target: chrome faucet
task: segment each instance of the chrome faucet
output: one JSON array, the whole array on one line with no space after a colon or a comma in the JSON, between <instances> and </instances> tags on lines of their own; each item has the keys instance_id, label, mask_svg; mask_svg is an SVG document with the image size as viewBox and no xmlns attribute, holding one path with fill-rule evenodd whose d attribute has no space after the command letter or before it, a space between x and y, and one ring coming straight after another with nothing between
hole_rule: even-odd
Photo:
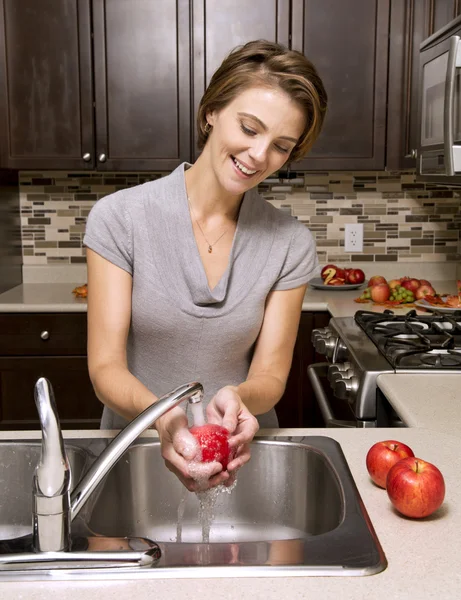
<instances>
[{"instance_id":1,"label":"chrome faucet","mask_svg":"<svg viewBox=\"0 0 461 600\"><path fill-rule=\"evenodd\" d=\"M200 383L194 382L183 385L163 396L134 419L112 440L91 466L70 495L71 481L71 472L66 454L52 387L47 379L41 377L35 385L35 399L39 415L42 432L42 449L41 458L36 468L33 483L33 544L36 551L43 552L55 552L68 551L71 546L70 526L72 521L82 508L95 488L108 473L131 444L150 426L159 418L184 400L194 403L201 401L203 397L203 388Z\"/></svg>"}]
</instances>

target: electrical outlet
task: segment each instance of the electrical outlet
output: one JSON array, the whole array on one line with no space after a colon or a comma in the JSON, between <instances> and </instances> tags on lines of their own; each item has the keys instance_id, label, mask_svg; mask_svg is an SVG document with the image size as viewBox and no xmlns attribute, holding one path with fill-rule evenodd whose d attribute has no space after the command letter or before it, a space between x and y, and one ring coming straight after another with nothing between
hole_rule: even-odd
<instances>
[{"instance_id":1,"label":"electrical outlet","mask_svg":"<svg viewBox=\"0 0 461 600\"><path fill-rule=\"evenodd\" d=\"M363 252L363 224L345 224L345 243L344 247L346 252Z\"/></svg>"}]
</instances>

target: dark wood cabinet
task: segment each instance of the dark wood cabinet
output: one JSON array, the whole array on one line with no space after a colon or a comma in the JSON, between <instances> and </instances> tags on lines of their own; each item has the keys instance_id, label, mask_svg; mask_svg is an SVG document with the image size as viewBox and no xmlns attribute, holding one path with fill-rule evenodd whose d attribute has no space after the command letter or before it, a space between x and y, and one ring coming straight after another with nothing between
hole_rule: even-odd
<instances>
[{"instance_id":1,"label":"dark wood cabinet","mask_svg":"<svg viewBox=\"0 0 461 600\"><path fill-rule=\"evenodd\" d=\"M366 170L385 169L386 119L386 101L388 56L389 0L293 0L292 17L292 47L302 52L313 62L322 78L329 98L327 114L322 132L307 158L292 165L292 169L323 170Z\"/></svg>"},{"instance_id":2,"label":"dark wood cabinet","mask_svg":"<svg viewBox=\"0 0 461 600\"><path fill-rule=\"evenodd\" d=\"M93 104L91 50L91 17L89 0L0 0L0 167L15 169L68 169L90 167L92 163L83 161L84 154L93 152Z\"/></svg>"},{"instance_id":3,"label":"dark wood cabinet","mask_svg":"<svg viewBox=\"0 0 461 600\"><path fill-rule=\"evenodd\" d=\"M236 47L252 40L263 39L289 45L290 11L290 0L254 0L250 2L246 0L193 0L193 81L194 85L193 114L196 116L201 98L214 72L228 53ZM194 127L194 148L196 132ZM195 150L196 157L199 151Z\"/></svg>"},{"instance_id":4,"label":"dark wood cabinet","mask_svg":"<svg viewBox=\"0 0 461 600\"><path fill-rule=\"evenodd\" d=\"M419 47L422 41L461 14L461 0L391 0L390 29L388 107L387 138L387 156L386 165L388 169L396 170L403 169L412 169L416 167L416 152L418 137L418 120L417 109L419 98Z\"/></svg>"},{"instance_id":5,"label":"dark wood cabinet","mask_svg":"<svg viewBox=\"0 0 461 600\"><path fill-rule=\"evenodd\" d=\"M0 107L1 167L27 169L170 170L191 157L191 105L190 0L132 0L128 3L124 0L0 0L0 31L4 32L4 43L0 43Z\"/></svg>"},{"instance_id":6,"label":"dark wood cabinet","mask_svg":"<svg viewBox=\"0 0 461 600\"><path fill-rule=\"evenodd\" d=\"M315 400L310 382L307 375L307 367L311 364L318 362L323 362L327 359L315 351L311 339L313 329L327 326L331 316L326 312L303 312L301 316L298 334L293 355L293 360L284 395L276 406L276 411L279 422L279 426L284 428L315 427L324 426L319 409Z\"/></svg>"},{"instance_id":7,"label":"dark wood cabinet","mask_svg":"<svg viewBox=\"0 0 461 600\"><path fill-rule=\"evenodd\" d=\"M34 398L34 387L38 377L46 377L52 384L62 429L98 429L103 407L95 395L88 374L86 340L86 313L35 313L31 314L15 313L2 313L0 317L0 429L38 429L39 423Z\"/></svg>"}]
</instances>

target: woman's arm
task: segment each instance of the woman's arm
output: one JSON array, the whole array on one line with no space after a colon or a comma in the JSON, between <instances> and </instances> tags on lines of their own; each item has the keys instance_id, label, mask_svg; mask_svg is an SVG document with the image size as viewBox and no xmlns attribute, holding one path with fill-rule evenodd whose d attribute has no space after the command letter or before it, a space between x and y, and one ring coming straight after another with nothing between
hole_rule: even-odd
<instances>
[{"instance_id":1,"label":"woman's arm","mask_svg":"<svg viewBox=\"0 0 461 600\"><path fill-rule=\"evenodd\" d=\"M128 273L88 248L87 253L88 279L88 364L90 377L97 396L103 403L129 421L158 399L155 395L151 392L127 369L126 344L131 318L132 276Z\"/></svg>"},{"instance_id":2,"label":"woman's arm","mask_svg":"<svg viewBox=\"0 0 461 600\"><path fill-rule=\"evenodd\" d=\"M256 415L265 413L275 406L280 399L284 392L291 365L294 347L298 330L303 300L306 289L305 285L295 289L271 292L267 298L263 324L256 345L247 380L234 388L252 414Z\"/></svg>"}]
</instances>

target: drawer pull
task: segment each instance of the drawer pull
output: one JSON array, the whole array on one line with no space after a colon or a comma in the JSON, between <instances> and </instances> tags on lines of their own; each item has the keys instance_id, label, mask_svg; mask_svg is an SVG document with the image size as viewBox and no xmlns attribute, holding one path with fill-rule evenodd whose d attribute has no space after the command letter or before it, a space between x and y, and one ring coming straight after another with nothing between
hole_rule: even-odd
<instances>
[{"instance_id":1,"label":"drawer pull","mask_svg":"<svg viewBox=\"0 0 461 600\"><path fill-rule=\"evenodd\" d=\"M49 339L50 335L48 331L44 330L45 331L42 331L40 335L41 339L45 341Z\"/></svg>"}]
</instances>

